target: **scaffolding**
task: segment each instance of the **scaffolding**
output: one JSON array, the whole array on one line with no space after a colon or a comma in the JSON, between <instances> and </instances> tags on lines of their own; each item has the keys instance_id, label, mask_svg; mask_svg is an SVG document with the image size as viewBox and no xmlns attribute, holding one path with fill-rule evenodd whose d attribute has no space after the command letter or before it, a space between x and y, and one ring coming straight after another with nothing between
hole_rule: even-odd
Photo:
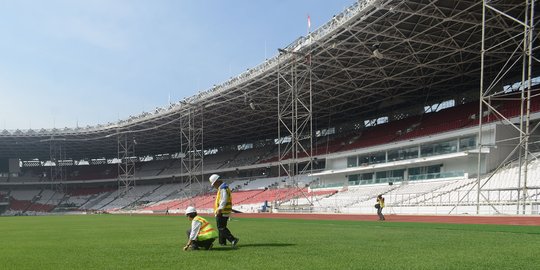
<instances>
[{"instance_id":1,"label":"scaffolding","mask_svg":"<svg viewBox=\"0 0 540 270\"><path fill-rule=\"evenodd\" d=\"M51 163L50 170L50 175L49 179L51 182L51 189L55 190L55 192L65 192L65 181L67 177L66 167L64 163L66 159L66 154L65 149L61 141L53 139L55 137L51 137L49 144L50 152L49 159Z\"/></svg>"},{"instance_id":2,"label":"scaffolding","mask_svg":"<svg viewBox=\"0 0 540 270\"><path fill-rule=\"evenodd\" d=\"M311 54L306 54L294 51L280 50L280 54L291 58L286 65L279 63L277 74L277 89L278 120L277 135L279 168L279 177L286 176L292 189L288 190L293 194L285 194L281 197L292 197L291 203L294 209L298 204L298 196L304 196L311 202L303 192L298 180L301 175L311 174L313 161L313 110L312 105L313 101L312 90L312 69Z\"/></svg>"},{"instance_id":3,"label":"scaffolding","mask_svg":"<svg viewBox=\"0 0 540 270\"><path fill-rule=\"evenodd\" d=\"M496 201L491 201L482 189L499 170L503 168L504 164L517 156L519 171L517 186L516 214L526 214L528 201L527 166L533 156L529 149L531 135L538 126L530 127L531 92L533 75L533 63L538 63L539 59L533 56L533 43L537 37L533 36L535 27L534 20L534 0L525 0L519 5L502 3L498 1L483 0L482 5L482 33L481 62L478 125L478 151L477 180L474 186L458 201L461 202L472 189L476 189L476 214L480 214L480 207L483 200L499 214ZM483 153L489 151L490 145L484 144L485 129L485 121L493 121L492 117L506 125L513 127L518 134L514 148L495 170L482 180L481 174L485 173L486 159ZM495 105L501 101L519 101L519 122L513 122ZM487 76L493 72L487 70L490 63L500 61L501 57L505 57L503 67L493 76ZM498 53L497 48L508 44L513 46L514 50L505 54ZM500 25L499 33L487 33L487 23ZM512 83L518 80L517 90L511 86L503 87L504 83ZM515 78L516 71L520 71L520 78ZM532 211L532 205L528 211ZM500 29L505 29L501 33ZM519 95L515 94L519 90Z\"/></svg>"},{"instance_id":4,"label":"scaffolding","mask_svg":"<svg viewBox=\"0 0 540 270\"><path fill-rule=\"evenodd\" d=\"M203 132L204 128L203 124L204 118L203 111L203 107L195 106L191 104L183 104L186 108L183 110L184 114L180 116L181 153L181 175L183 180L189 187L186 192L184 191L177 191L180 193L187 194L191 201L192 206L197 207L196 202L194 199L203 189L204 177L204 155Z\"/></svg>"},{"instance_id":5,"label":"scaffolding","mask_svg":"<svg viewBox=\"0 0 540 270\"><path fill-rule=\"evenodd\" d=\"M118 192L119 196L122 195L127 198L131 189L131 188L135 186L135 163L137 159L135 155L135 146L137 143L136 139L129 133L123 133L117 132L117 147L118 169Z\"/></svg>"}]
</instances>

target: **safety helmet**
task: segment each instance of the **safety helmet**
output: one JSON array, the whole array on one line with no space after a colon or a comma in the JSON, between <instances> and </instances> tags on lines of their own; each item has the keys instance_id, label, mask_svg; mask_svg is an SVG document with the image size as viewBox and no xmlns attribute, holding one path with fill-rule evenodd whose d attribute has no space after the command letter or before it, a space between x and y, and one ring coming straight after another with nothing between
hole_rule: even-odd
<instances>
[{"instance_id":1,"label":"safety helmet","mask_svg":"<svg viewBox=\"0 0 540 270\"><path fill-rule=\"evenodd\" d=\"M187 215L191 213L195 213L197 212L195 208L196 207L190 206L186 208L185 214Z\"/></svg>"},{"instance_id":2,"label":"safety helmet","mask_svg":"<svg viewBox=\"0 0 540 270\"><path fill-rule=\"evenodd\" d=\"M209 180L212 186L213 184L214 186L214 183L218 180L220 176L216 174L212 174L209 178Z\"/></svg>"}]
</instances>

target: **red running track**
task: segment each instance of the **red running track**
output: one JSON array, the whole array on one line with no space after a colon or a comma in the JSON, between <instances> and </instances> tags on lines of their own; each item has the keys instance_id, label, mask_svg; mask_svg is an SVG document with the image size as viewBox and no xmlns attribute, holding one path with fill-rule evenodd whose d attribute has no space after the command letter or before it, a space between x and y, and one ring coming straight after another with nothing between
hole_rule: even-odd
<instances>
[{"instance_id":1,"label":"red running track","mask_svg":"<svg viewBox=\"0 0 540 270\"><path fill-rule=\"evenodd\" d=\"M512 225L540 226L540 216L459 216L461 215L445 216L399 215L385 215L386 219L386 222L413 222L436 223L470 224L489 224ZM234 217L257 218L272 218L295 219L318 220L336 220L369 221L378 221L378 215L363 215L341 214L297 214L275 213L256 213L252 214L248 213L239 213L234 215Z\"/></svg>"}]
</instances>

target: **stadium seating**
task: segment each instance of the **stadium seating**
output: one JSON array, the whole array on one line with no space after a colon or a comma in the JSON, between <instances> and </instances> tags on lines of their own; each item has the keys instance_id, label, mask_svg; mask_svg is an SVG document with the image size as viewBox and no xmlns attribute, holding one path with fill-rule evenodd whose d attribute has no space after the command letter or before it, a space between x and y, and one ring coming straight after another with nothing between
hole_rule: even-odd
<instances>
[{"instance_id":1,"label":"stadium seating","mask_svg":"<svg viewBox=\"0 0 540 270\"><path fill-rule=\"evenodd\" d=\"M171 162L170 160L162 160L158 161L142 162L135 172L136 177L150 177L160 175Z\"/></svg>"},{"instance_id":2,"label":"stadium seating","mask_svg":"<svg viewBox=\"0 0 540 270\"><path fill-rule=\"evenodd\" d=\"M160 186L156 185L145 185L143 186L136 186L132 187L124 194L119 194L114 200L99 209L107 211L115 210L119 210L124 208L140 200L143 195L151 193Z\"/></svg>"},{"instance_id":3,"label":"stadium seating","mask_svg":"<svg viewBox=\"0 0 540 270\"><path fill-rule=\"evenodd\" d=\"M41 191L42 190L34 189L29 189L27 190L12 190L10 194L14 199L19 200L32 201Z\"/></svg>"},{"instance_id":4,"label":"stadium seating","mask_svg":"<svg viewBox=\"0 0 540 270\"><path fill-rule=\"evenodd\" d=\"M450 131L466 127L473 126L478 124L478 102L470 102L464 104L434 112L408 117L404 119L368 127L358 131L328 138L324 141L317 142L314 147L314 151L315 155L321 155L344 151L369 147L397 141L401 141ZM519 102L510 100L502 102L494 102L496 107L507 117L513 117L519 115ZM533 97L531 105L531 111L535 112L540 110L540 97ZM501 118L492 113L485 116L484 121L485 123L497 121ZM260 162L261 163L278 161L277 152L275 156L271 157ZM282 159L290 158L290 156L286 156Z\"/></svg>"},{"instance_id":5,"label":"stadium seating","mask_svg":"<svg viewBox=\"0 0 540 270\"><path fill-rule=\"evenodd\" d=\"M27 200L22 200L12 199L10 202L10 208L11 210L20 211L26 211L32 204L32 202Z\"/></svg>"},{"instance_id":6,"label":"stadium seating","mask_svg":"<svg viewBox=\"0 0 540 270\"><path fill-rule=\"evenodd\" d=\"M476 180L465 176L461 178L435 179L390 185L378 184L321 189L291 188L292 180L282 177L241 178L229 183L234 193L235 207L244 211L258 211L263 203L268 202L279 207L306 205L310 206L311 211L353 213L372 213L375 196L383 193L391 210L401 213L417 213L433 211L435 207L444 211L451 209L453 204L463 205L463 211L469 211L468 205L476 203L478 195L474 187ZM89 188L83 187L67 190L65 194L48 189L15 189L10 192L10 209L14 211L49 212L64 205L75 209L112 211L126 209L136 209L148 211L164 211L168 209L181 211L189 205L195 205L203 211L210 212L213 206L215 193L206 182L201 186L190 186L186 183L137 185L125 194L115 188ZM323 155L412 139L474 126L478 123L478 102L472 102L434 112L412 116L403 119L317 139L313 149L314 155ZM229 150L205 156L204 167L207 172L277 161L277 145L270 146L237 151ZM513 161L489 178L485 176L481 177L482 186L481 202L496 201L503 204L517 199L519 174L517 161ZM67 180L96 180L117 178L117 164L102 165L65 166ZM171 176L181 174L181 159L168 159L137 163L135 176L150 179L157 176ZM25 167L17 177L10 178L9 182L41 182L50 179L50 167ZM530 188L529 197L540 199L540 162L534 161L528 165L529 176L527 184ZM492 102L494 106L507 117L519 115L519 103L511 100ZM501 119L493 113L486 113L483 117L483 122L495 122ZM540 97L534 97L531 106L533 112L540 112ZM307 177L301 177L295 181L310 186L311 180ZM508 210L502 205L503 212Z\"/></svg>"},{"instance_id":7,"label":"stadium seating","mask_svg":"<svg viewBox=\"0 0 540 270\"><path fill-rule=\"evenodd\" d=\"M375 197L379 194L385 195L388 211L399 213L429 213L435 211L448 211L457 203L463 206L461 211L473 211L468 206L476 202L477 194L474 185L477 180L466 178L417 181L406 183L398 183L391 186L387 184L379 184L342 187L331 189L315 189L310 191L306 188L280 188L275 184L271 189L266 186L272 183L290 184L285 179L275 178L266 178L234 181L231 185L244 186L233 193L235 209L248 212L258 212L265 203L282 208L303 206L309 206L310 211L323 212L356 213L372 213ZM71 190L65 194L47 190L15 190L10 193L11 198L10 209L16 211L37 213L51 211L59 204L79 206L83 209L110 211L124 209L129 206L133 209L162 212L169 210L180 212L188 206L195 205L202 212L211 213L215 197L215 191L209 191L208 186L197 190L201 195L190 197L185 184L165 184L163 185L149 185L133 187L127 195L114 190L99 188L84 190ZM482 201L493 200L502 202L515 200L517 183L516 160L495 174L487 181L487 176L482 179L484 184ZM540 192L540 161L534 161L528 164L530 175L528 184L532 187L528 196L538 199ZM298 181L308 182L309 178L302 178ZM503 211L515 211L502 207ZM139 200L141 205L134 205Z\"/></svg>"},{"instance_id":8,"label":"stadium seating","mask_svg":"<svg viewBox=\"0 0 540 270\"><path fill-rule=\"evenodd\" d=\"M364 128L357 131L350 131L345 133L318 138L314 145L313 152L315 156L363 148L421 137L476 125L478 121L478 102L472 102L434 112L409 117L399 120ZM221 151L215 154L205 156L204 166L206 171L212 171L229 168L237 168L254 164L260 164L277 161L277 145L273 145L265 147L236 151ZM100 165L65 166L66 180L86 180L115 179L118 175L118 164L103 164ZM169 159L137 163L135 176L147 178L158 176L172 176L181 174L181 159ZM20 176L9 178L9 182L34 182L47 181L50 177L51 167L37 167L23 167ZM511 100L506 101L493 101L494 106L509 118L519 114L519 102ZM540 110L540 97L534 97L531 106L531 111L536 112ZM484 122L498 121L500 117L492 113L484 116ZM306 155L302 153L298 154L300 158ZM283 157L287 159L291 155Z\"/></svg>"}]
</instances>

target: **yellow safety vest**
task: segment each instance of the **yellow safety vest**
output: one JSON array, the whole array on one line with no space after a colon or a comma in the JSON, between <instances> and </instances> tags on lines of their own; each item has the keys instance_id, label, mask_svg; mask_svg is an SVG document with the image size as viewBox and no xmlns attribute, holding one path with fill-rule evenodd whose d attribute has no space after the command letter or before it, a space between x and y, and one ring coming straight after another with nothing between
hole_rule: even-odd
<instances>
[{"instance_id":1,"label":"yellow safety vest","mask_svg":"<svg viewBox=\"0 0 540 270\"><path fill-rule=\"evenodd\" d=\"M222 210L222 214L227 215L231 214L232 212L232 197L230 189L227 187L226 186L227 199L225 207ZM217 192L214 209L215 214L217 214L217 212L221 199L221 188L219 188Z\"/></svg>"},{"instance_id":2,"label":"yellow safety vest","mask_svg":"<svg viewBox=\"0 0 540 270\"><path fill-rule=\"evenodd\" d=\"M203 218L199 216L195 216L197 217L194 217L194 221L197 221L201 223L201 226L197 236L197 240L200 241L216 238L218 237L218 233L217 232L209 222Z\"/></svg>"},{"instance_id":3,"label":"yellow safety vest","mask_svg":"<svg viewBox=\"0 0 540 270\"><path fill-rule=\"evenodd\" d=\"M379 207L384 208L385 206L384 199L381 199L377 198L377 203L381 206Z\"/></svg>"}]
</instances>

